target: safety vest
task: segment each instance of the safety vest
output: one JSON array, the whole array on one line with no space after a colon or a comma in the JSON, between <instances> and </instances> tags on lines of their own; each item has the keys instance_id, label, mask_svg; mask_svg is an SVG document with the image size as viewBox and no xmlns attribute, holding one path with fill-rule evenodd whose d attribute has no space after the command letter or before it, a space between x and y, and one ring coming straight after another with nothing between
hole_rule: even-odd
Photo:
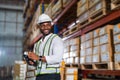
<instances>
[{"instance_id":1,"label":"safety vest","mask_svg":"<svg viewBox=\"0 0 120 80\"><path fill-rule=\"evenodd\" d=\"M49 65L46 63L39 61L38 62L39 65L37 67L36 75L43 74L55 73L59 73L59 64ZM46 42L43 49L43 55L41 56L48 56L49 54L52 41L57 35L55 34L54 34L50 35L50 36ZM38 56L40 52L39 49L39 48L41 41L39 40L35 45L35 52Z\"/></svg>"}]
</instances>

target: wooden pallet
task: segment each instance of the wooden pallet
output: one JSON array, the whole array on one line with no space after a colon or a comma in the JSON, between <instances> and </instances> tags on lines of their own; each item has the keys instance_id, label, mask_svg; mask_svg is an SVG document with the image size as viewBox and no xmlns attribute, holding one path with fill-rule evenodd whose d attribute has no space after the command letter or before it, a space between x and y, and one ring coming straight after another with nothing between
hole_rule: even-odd
<instances>
[{"instance_id":1,"label":"wooden pallet","mask_svg":"<svg viewBox=\"0 0 120 80\"><path fill-rule=\"evenodd\" d=\"M120 0L112 0L111 4L111 8L112 10L116 9L120 9Z\"/></svg>"},{"instance_id":2,"label":"wooden pallet","mask_svg":"<svg viewBox=\"0 0 120 80\"><path fill-rule=\"evenodd\" d=\"M63 37L65 37L69 35L70 34L70 30L68 30L63 33Z\"/></svg>"},{"instance_id":3,"label":"wooden pallet","mask_svg":"<svg viewBox=\"0 0 120 80\"><path fill-rule=\"evenodd\" d=\"M92 64L81 64L81 69L84 70L93 69L93 68Z\"/></svg>"},{"instance_id":4,"label":"wooden pallet","mask_svg":"<svg viewBox=\"0 0 120 80\"><path fill-rule=\"evenodd\" d=\"M103 17L107 14L106 11L106 9L102 9L100 10L99 10L90 15L90 17L89 21L92 22L93 22Z\"/></svg>"},{"instance_id":5,"label":"wooden pallet","mask_svg":"<svg viewBox=\"0 0 120 80\"><path fill-rule=\"evenodd\" d=\"M113 64L113 62L106 62L104 63L98 63L92 64L94 70L100 70L98 69L103 70L113 70L114 69Z\"/></svg>"},{"instance_id":6,"label":"wooden pallet","mask_svg":"<svg viewBox=\"0 0 120 80\"><path fill-rule=\"evenodd\" d=\"M89 12L87 11L85 12L79 16L79 29L83 28L84 27L90 23L90 21Z\"/></svg>"},{"instance_id":7,"label":"wooden pallet","mask_svg":"<svg viewBox=\"0 0 120 80\"><path fill-rule=\"evenodd\" d=\"M86 70L90 70L88 69L95 70L114 70L113 63L114 62L108 62L104 63L100 63L88 64L81 64L81 69Z\"/></svg>"},{"instance_id":8,"label":"wooden pallet","mask_svg":"<svg viewBox=\"0 0 120 80\"><path fill-rule=\"evenodd\" d=\"M70 34L74 33L74 32L78 31L78 25L74 26L74 27L70 29Z\"/></svg>"},{"instance_id":9,"label":"wooden pallet","mask_svg":"<svg viewBox=\"0 0 120 80\"><path fill-rule=\"evenodd\" d=\"M77 64L65 64L66 67L72 67L70 68L75 67L79 67L81 65Z\"/></svg>"},{"instance_id":10,"label":"wooden pallet","mask_svg":"<svg viewBox=\"0 0 120 80\"><path fill-rule=\"evenodd\" d=\"M114 63L115 65L115 70L120 70L120 62L116 62Z\"/></svg>"}]
</instances>

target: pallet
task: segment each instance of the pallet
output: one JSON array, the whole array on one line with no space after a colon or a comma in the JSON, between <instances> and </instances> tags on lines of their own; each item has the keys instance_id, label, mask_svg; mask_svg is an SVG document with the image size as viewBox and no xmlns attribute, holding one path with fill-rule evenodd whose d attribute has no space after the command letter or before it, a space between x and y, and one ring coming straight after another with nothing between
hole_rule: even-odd
<instances>
[{"instance_id":1,"label":"pallet","mask_svg":"<svg viewBox=\"0 0 120 80\"><path fill-rule=\"evenodd\" d=\"M92 64L94 70L113 70L114 68L113 66L113 62L107 62L103 63L98 63Z\"/></svg>"},{"instance_id":2,"label":"pallet","mask_svg":"<svg viewBox=\"0 0 120 80\"><path fill-rule=\"evenodd\" d=\"M88 11L84 12L84 13L80 15L78 21L79 19L79 24L78 22L79 26L79 29L83 28L87 25L91 23L90 22L89 12Z\"/></svg>"},{"instance_id":3,"label":"pallet","mask_svg":"<svg viewBox=\"0 0 120 80\"><path fill-rule=\"evenodd\" d=\"M82 70L86 70L93 69L93 68L92 64L81 64L81 68Z\"/></svg>"},{"instance_id":4,"label":"pallet","mask_svg":"<svg viewBox=\"0 0 120 80\"><path fill-rule=\"evenodd\" d=\"M120 62L116 62L114 63L115 65L115 70L120 70Z\"/></svg>"},{"instance_id":5,"label":"pallet","mask_svg":"<svg viewBox=\"0 0 120 80\"><path fill-rule=\"evenodd\" d=\"M112 0L111 4L111 8L112 10L116 9L120 9L120 0Z\"/></svg>"},{"instance_id":6,"label":"pallet","mask_svg":"<svg viewBox=\"0 0 120 80\"><path fill-rule=\"evenodd\" d=\"M86 70L113 70L114 69L113 64L113 62L107 62L103 63L99 63L87 64L81 64L81 69Z\"/></svg>"},{"instance_id":7,"label":"pallet","mask_svg":"<svg viewBox=\"0 0 120 80\"><path fill-rule=\"evenodd\" d=\"M89 21L92 22L93 22L103 17L107 14L105 9L100 9L102 10L99 10L90 15L90 17Z\"/></svg>"},{"instance_id":8,"label":"pallet","mask_svg":"<svg viewBox=\"0 0 120 80\"><path fill-rule=\"evenodd\" d=\"M65 64L66 67L70 67L71 68L75 67L79 67L79 64Z\"/></svg>"},{"instance_id":9,"label":"pallet","mask_svg":"<svg viewBox=\"0 0 120 80\"><path fill-rule=\"evenodd\" d=\"M74 27L70 29L70 34L74 33L74 32L78 31L78 25L74 26Z\"/></svg>"},{"instance_id":10,"label":"pallet","mask_svg":"<svg viewBox=\"0 0 120 80\"><path fill-rule=\"evenodd\" d=\"M70 30L68 30L63 33L63 37L65 37L69 35L70 34Z\"/></svg>"}]
</instances>

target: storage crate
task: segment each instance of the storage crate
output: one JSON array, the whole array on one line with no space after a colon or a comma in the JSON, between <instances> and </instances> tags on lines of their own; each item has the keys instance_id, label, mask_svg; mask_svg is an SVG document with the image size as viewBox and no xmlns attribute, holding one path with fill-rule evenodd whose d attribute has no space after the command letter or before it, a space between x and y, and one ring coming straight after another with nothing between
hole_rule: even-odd
<instances>
[{"instance_id":1,"label":"storage crate","mask_svg":"<svg viewBox=\"0 0 120 80\"><path fill-rule=\"evenodd\" d=\"M77 4L78 8L79 7L85 4L88 4L88 0L80 0Z\"/></svg>"},{"instance_id":2,"label":"storage crate","mask_svg":"<svg viewBox=\"0 0 120 80\"><path fill-rule=\"evenodd\" d=\"M70 50L71 51L79 50L78 51L80 50L79 45L80 44L75 44L77 45L71 45Z\"/></svg>"},{"instance_id":3,"label":"storage crate","mask_svg":"<svg viewBox=\"0 0 120 80\"><path fill-rule=\"evenodd\" d=\"M59 15L62 10L62 5L61 0L58 0L56 4L54 6L53 4L52 11L52 19L53 19L57 16Z\"/></svg>"},{"instance_id":4,"label":"storage crate","mask_svg":"<svg viewBox=\"0 0 120 80\"><path fill-rule=\"evenodd\" d=\"M68 52L66 53L64 53L63 56L64 60L66 58L68 58L70 57L70 53Z\"/></svg>"},{"instance_id":5,"label":"storage crate","mask_svg":"<svg viewBox=\"0 0 120 80\"><path fill-rule=\"evenodd\" d=\"M76 71L78 72L78 68L76 67L66 67L66 71L65 74L69 75L73 75L75 70Z\"/></svg>"},{"instance_id":6,"label":"storage crate","mask_svg":"<svg viewBox=\"0 0 120 80\"><path fill-rule=\"evenodd\" d=\"M73 0L62 0L62 8L64 8L69 5L72 1Z\"/></svg>"},{"instance_id":7,"label":"storage crate","mask_svg":"<svg viewBox=\"0 0 120 80\"><path fill-rule=\"evenodd\" d=\"M114 44L118 44L119 43L120 45L120 33L115 35L114 36Z\"/></svg>"},{"instance_id":8,"label":"storage crate","mask_svg":"<svg viewBox=\"0 0 120 80\"><path fill-rule=\"evenodd\" d=\"M109 43L110 42L109 35L107 33L106 35L100 36L100 46L102 44Z\"/></svg>"},{"instance_id":9,"label":"storage crate","mask_svg":"<svg viewBox=\"0 0 120 80\"><path fill-rule=\"evenodd\" d=\"M120 52L120 44L116 44L114 45L115 47L115 53L116 53Z\"/></svg>"},{"instance_id":10,"label":"storage crate","mask_svg":"<svg viewBox=\"0 0 120 80\"><path fill-rule=\"evenodd\" d=\"M93 58L92 61L94 63L100 63L100 54L96 54L92 55L92 57Z\"/></svg>"},{"instance_id":11,"label":"storage crate","mask_svg":"<svg viewBox=\"0 0 120 80\"><path fill-rule=\"evenodd\" d=\"M79 57L75 57L75 64L79 64L79 60L80 62L79 58L80 59Z\"/></svg>"},{"instance_id":12,"label":"storage crate","mask_svg":"<svg viewBox=\"0 0 120 80\"><path fill-rule=\"evenodd\" d=\"M87 48L85 52L86 57L87 56L92 55L93 52L92 47L91 48Z\"/></svg>"},{"instance_id":13,"label":"storage crate","mask_svg":"<svg viewBox=\"0 0 120 80\"><path fill-rule=\"evenodd\" d=\"M84 42L80 44L80 49L82 50L86 48L86 42Z\"/></svg>"},{"instance_id":14,"label":"storage crate","mask_svg":"<svg viewBox=\"0 0 120 80\"><path fill-rule=\"evenodd\" d=\"M51 2L46 9L45 12L45 14L50 15L48 16L52 17L52 10L53 4Z\"/></svg>"},{"instance_id":15,"label":"storage crate","mask_svg":"<svg viewBox=\"0 0 120 80\"><path fill-rule=\"evenodd\" d=\"M92 42L93 40L92 39L85 42L85 48L88 48L93 47L93 43Z\"/></svg>"},{"instance_id":16,"label":"storage crate","mask_svg":"<svg viewBox=\"0 0 120 80\"><path fill-rule=\"evenodd\" d=\"M77 11L77 14L79 23L78 24L80 25L79 28L80 29L84 27L90 23L89 12L90 11L85 11L84 13L80 15Z\"/></svg>"},{"instance_id":17,"label":"storage crate","mask_svg":"<svg viewBox=\"0 0 120 80\"><path fill-rule=\"evenodd\" d=\"M88 32L90 33L85 34L85 41L92 39L93 39L93 35L92 32Z\"/></svg>"},{"instance_id":18,"label":"storage crate","mask_svg":"<svg viewBox=\"0 0 120 80\"><path fill-rule=\"evenodd\" d=\"M98 54L99 56L100 52L100 46L97 46L93 47L93 55L94 55Z\"/></svg>"},{"instance_id":19,"label":"storage crate","mask_svg":"<svg viewBox=\"0 0 120 80\"><path fill-rule=\"evenodd\" d=\"M74 32L78 31L78 25L76 25L71 28L70 29L70 34L74 33Z\"/></svg>"},{"instance_id":20,"label":"storage crate","mask_svg":"<svg viewBox=\"0 0 120 80\"><path fill-rule=\"evenodd\" d=\"M79 50L74 50L76 51L71 51L70 53L70 57L78 57L80 55L79 52L80 54Z\"/></svg>"},{"instance_id":21,"label":"storage crate","mask_svg":"<svg viewBox=\"0 0 120 80\"><path fill-rule=\"evenodd\" d=\"M120 7L120 1L118 0L111 0L111 8L112 10L117 9L119 9Z\"/></svg>"},{"instance_id":22,"label":"storage crate","mask_svg":"<svg viewBox=\"0 0 120 80\"><path fill-rule=\"evenodd\" d=\"M69 63L67 64L75 64L75 58L74 57L70 57L69 59Z\"/></svg>"},{"instance_id":23,"label":"storage crate","mask_svg":"<svg viewBox=\"0 0 120 80\"><path fill-rule=\"evenodd\" d=\"M80 43L80 38L78 36L77 38L71 39L70 40L70 45L79 45Z\"/></svg>"},{"instance_id":24,"label":"storage crate","mask_svg":"<svg viewBox=\"0 0 120 80\"><path fill-rule=\"evenodd\" d=\"M86 54L86 50L84 49L82 50L80 50L80 57L84 57Z\"/></svg>"},{"instance_id":25,"label":"storage crate","mask_svg":"<svg viewBox=\"0 0 120 80\"><path fill-rule=\"evenodd\" d=\"M115 70L120 70L120 52L116 53L114 53L114 57L115 63L114 62L115 66Z\"/></svg>"},{"instance_id":26,"label":"storage crate","mask_svg":"<svg viewBox=\"0 0 120 80\"><path fill-rule=\"evenodd\" d=\"M103 44L105 45L101 45L100 48L101 61L104 62L112 62L113 60L113 56L114 58L113 53L113 46L109 44Z\"/></svg>"},{"instance_id":27,"label":"storage crate","mask_svg":"<svg viewBox=\"0 0 120 80\"><path fill-rule=\"evenodd\" d=\"M99 36L101 36L106 34L110 34L110 33L113 29L113 25L107 25L105 26L101 28L100 27Z\"/></svg>"},{"instance_id":28,"label":"storage crate","mask_svg":"<svg viewBox=\"0 0 120 80\"><path fill-rule=\"evenodd\" d=\"M68 46L64 48L64 53L70 52L70 46Z\"/></svg>"},{"instance_id":29,"label":"storage crate","mask_svg":"<svg viewBox=\"0 0 120 80\"><path fill-rule=\"evenodd\" d=\"M98 38L94 38L93 41L93 46L99 46L100 45L100 41L99 36Z\"/></svg>"},{"instance_id":30,"label":"storage crate","mask_svg":"<svg viewBox=\"0 0 120 80\"><path fill-rule=\"evenodd\" d=\"M120 33L120 23L115 25L114 25L113 29L114 27L113 32L115 34L116 34Z\"/></svg>"},{"instance_id":31,"label":"storage crate","mask_svg":"<svg viewBox=\"0 0 120 80\"><path fill-rule=\"evenodd\" d=\"M77 16L80 16L84 13L88 11L88 3L85 4L81 6L78 6L77 9Z\"/></svg>"},{"instance_id":32,"label":"storage crate","mask_svg":"<svg viewBox=\"0 0 120 80\"><path fill-rule=\"evenodd\" d=\"M87 55L89 56L85 56L85 63L92 63L93 56L91 55Z\"/></svg>"},{"instance_id":33,"label":"storage crate","mask_svg":"<svg viewBox=\"0 0 120 80\"><path fill-rule=\"evenodd\" d=\"M94 6L94 5L101 1L102 0L88 0L89 9L90 8Z\"/></svg>"},{"instance_id":34,"label":"storage crate","mask_svg":"<svg viewBox=\"0 0 120 80\"><path fill-rule=\"evenodd\" d=\"M90 18L90 22L93 22L101 18L107 14L108 14L108 13L110 10L110 0L100 0L99 3L97 3L89 9Z\"/></svg>"},{"instance_id":35,"label":"storage crate","mask_svg":"<svg viewBox=\"0 0 120 80\"><path fill-rule=\"evenodd\" d=\"M99 34L100 28L99 28L93 31L93 38L99 37Z\"/></svg>"},{"instance_id":36,"label":"storage crate","mask_svg":"<svg viewBox=\"0 0 120 80\"><path fill-rule=\"evenodd\" d=\"M65 37L69 35L70 35L70 30L68 30L63 33L63 37Z\"/></svg>"},{"instance_id":37,"label":"storage crate","mask_svg":"<svg viewBox=\"0 0 120 80\"><path fill-rule=\"evenodd\" d=\"M85 55L84 57L80 57L80 64L84 64L85 62Z\"/></svg>"},{"instance_id":38,"label":"storage crate","mask_svg":"<svg viewBox=\"0 0 120 80\"><path fill-rule=\"evenodd\" d=\"M81 43L85 42L86 38L85 40L85 34L81 36Z\"/></svg>"}]
</instances>

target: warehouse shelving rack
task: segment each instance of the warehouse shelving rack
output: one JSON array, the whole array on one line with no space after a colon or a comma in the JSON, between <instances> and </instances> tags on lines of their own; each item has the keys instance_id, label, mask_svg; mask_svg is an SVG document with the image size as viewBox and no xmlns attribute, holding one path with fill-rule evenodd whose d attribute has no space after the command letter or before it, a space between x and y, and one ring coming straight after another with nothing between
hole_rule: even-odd
<instances>
[{"instance_id":1,"label":"warehouse shelving rack","mask_svg":"<svg viewBox=\"0 0 120 80\"><path fill-rule=\"evenodd\" d=\"M115 20L118 21L120 18L120 9L115 9L117 10L114 10L100 19L96 21L85 26L84 28L80 29L77 31L63 38L63 40L66 40L80 36L88 32L100 27L109 23L113 24L116 23ZM116 76L120 76L120 70L80 70L80 73L78 74L83 74L82 78L83 76L83 78L87 78L87 75L90 74L96 74L105 75ZM58 16L53 20L54 22L54 24L58 22L60 18L62 18L66 12L68 12L72 5L76 4L77 2L77 0L72 0L72 2L68 5L70 6L65 7L61 13L58 15L60 16ZM33 44L42 36L38 36L32 41L32 45ZM55 0L51 0L53 1Z\"/></svg>"}]
</instances>

